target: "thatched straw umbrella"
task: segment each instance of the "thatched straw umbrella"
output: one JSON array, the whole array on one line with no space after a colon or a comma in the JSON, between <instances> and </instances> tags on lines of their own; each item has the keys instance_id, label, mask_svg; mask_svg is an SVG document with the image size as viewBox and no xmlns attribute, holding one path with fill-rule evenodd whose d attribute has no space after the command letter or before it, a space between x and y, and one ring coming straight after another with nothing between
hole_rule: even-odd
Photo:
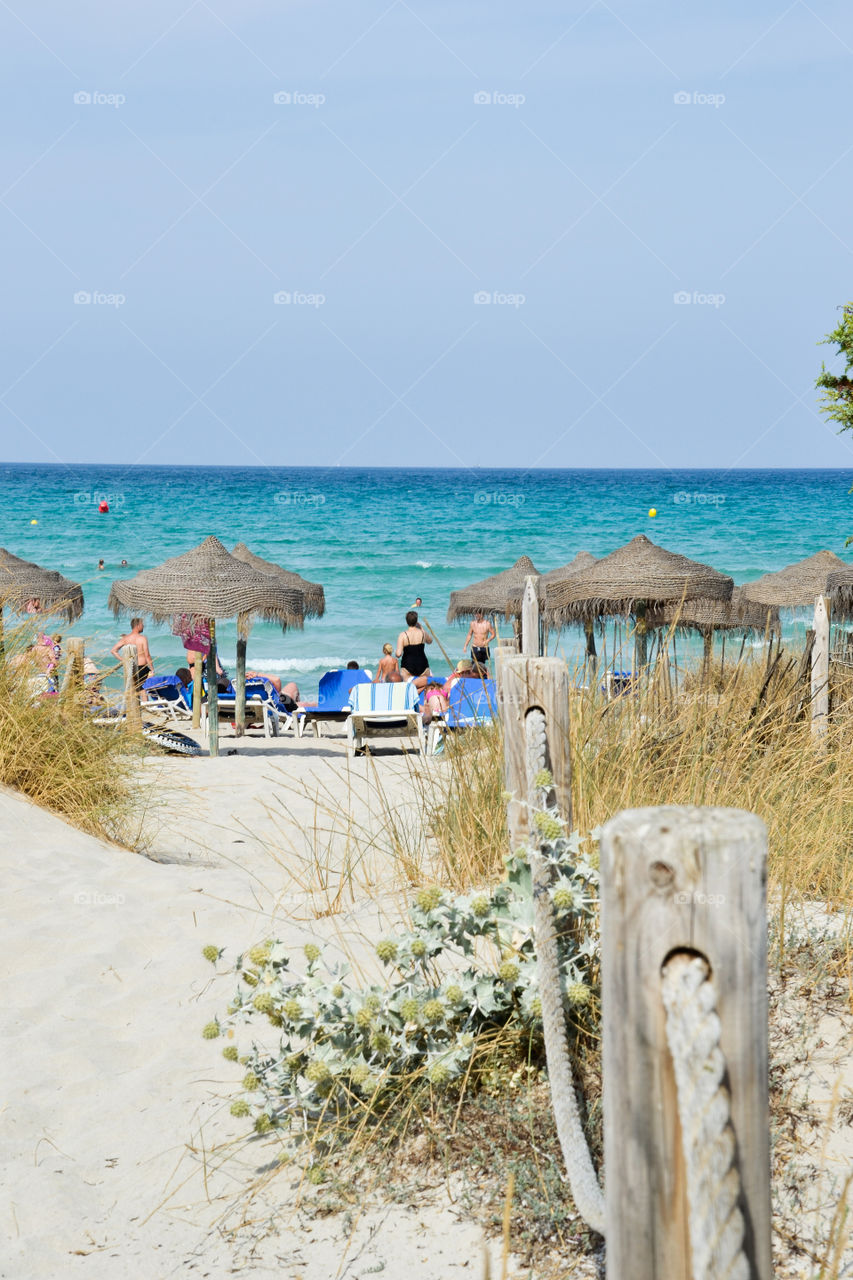
<instances>
[{"instance_id":1,"label":"thatched straw umbrella","mask_svg":"<svg viewBox=\"0 0 853 1280\"><path fill-rule=\"evenodd\" d=\"M540 610L544 610L547 588L587 568L596 562L596 558L586 551L581 549L570 562L547 572L540 577L537 584L539 596ZM524 586L511 588L508 594L506 611L506 616L516 618L520 616L524 594ZM592 622L588 619L584 624L586 634L587 656L594 659L596 655L595 643Z\"/></svg>"},{"instance_id":2,"label":"thatched straw umbrella","mask_svg":"<svg viewBox=\"0 0 853 1280\"><path fill-rule=\"evenodd\" d=\"M511 593L515 588L523 591L527 576L542 577L528 556L522 556L513 566L490 577L451 593L447 619L448 623L472 616L481 609L484 614L506 613Z\"/></svg>"},{"instance_id":3,"label":"thatched straw umbrella","mask_svg":"<svg viewBox=\"0 0 853 1280\"><path fill-rule=\"evenodd\" d=\"M239 542L234 548L231 554L237 559L260 572L277 578L285 585L303 593L305 607L305 617L323 617L325 610L325 599L323 586L305 579L298 574L260 557L249 550L245 543Z\"/></svg>"},{"instance_id":4,"label":"thatched straw umbrella","mask_svg":"<svg viewBox=\"0 0 853 1280\"><path fill-rule=\"evenodd\" d=\"M714 632L719 631L724 633L731 632L741 633L744 637L759 634L766 635L772 631L778 635L780 627L779 608L762 605L744 596L742 587L735 587L729 601L703 599L656 607L647 613L647 626L658 628L674 628L685 631L695 631L702 635L704 643L704 668L708 669L711 659Z\"/></svg>"},{"instance_id":5,"label":"thatched straw umbrella","mask_svg":"<svg viewBox=\"0 0 853 1280\"><path fill-rule=\"evenodd\" d=\"M761 604L783 608L794 608L813 605L817 596L828 593L827 575L846 568L845 562L829 550L822 550L814 555L774 573L766 574L743 586L743 593L747 599Z\"/></svg>"},{"instance_id":6,"label":"thatched straw umbrella","mask_svg":"<svg viewBox=\"0 0 853 1280\"><path fill-rule=\"evenodd\" d=\"M17 612L24 612L29 601L37 600L42 612L59 615L70 624L80 617L83 611L83 593L80 584L70 581L56 571L44 569L34 563L23 560L4 549L0 548L0 619L3 605L8 605Z\"/></svg>"},{"instance_id":7,"label":"thatched straw umbrella","mask_svg":"<svg viewBox=\"0 0 853 1280\"><path fill-rule=\"evenodd\" d=\"M837 569L827 574L826 593L830 598L830 602L832 614L847 619L853 618L853 566L847 565L841 569Z\"/></svg>"},{"instance_id":8,"label":"thatched straw umbrella","mask_svg":"<svg viewBox=\"0 0 853 1280\"><path fill-rule=\"evenodd\" d=\"M703 599L728 601L733 591L733 580L710 567L658 546L643 535L638 535L627 544L583 570L546 589L546 617L553 626L607 616L634 614L636 618L637 658L641 666L646 665L647 607Z\"/></svg>"},{"instance_id":9,"label":"thatched straw umbrella","mask_svg":"<svg viewBox=\"0 0 853 1280\"><path fill-rule=\"evenodd\" d=\"M301 593L235 559L215 537L208 537L199 546L152 569L142 571L131 579L112 582L108 604L114 613L145 614L160 622L181 614L205 620L211 636L207 665L211 755L218 755L218 714L215 622L236 616L239 630L246 632L249 619L257 616L288 626L303 626L304 605ZM237 723L245 722L245 649L237 674Z\"/></svg>"}]
</instances>

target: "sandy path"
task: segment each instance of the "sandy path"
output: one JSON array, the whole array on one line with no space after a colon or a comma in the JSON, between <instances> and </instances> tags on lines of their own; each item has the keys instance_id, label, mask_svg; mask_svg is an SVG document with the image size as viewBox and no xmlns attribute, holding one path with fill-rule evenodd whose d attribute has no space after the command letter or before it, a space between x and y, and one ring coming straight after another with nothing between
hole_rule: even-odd
<instances>
[{"instance_id":1,"label":"sandy path","mask_svg":"<svg viewBox=\"0 0 853 1280\"><path fill-rule=\"evenodd\" d=\"M378 933L377 906L356 887L346 913L315 920L316 898L306 881L306 867L279 845L272 853L261 844L274 838L280 819L267 814L259 801L285 793L298 823L316 818L311 792L331 785L343 811L351 804L360 822L369 823L378 806L367 763L358 760L348 775L339 744L297 744L250 744L234 758L148 762L160 796L148 820L153 861L85 835L13 794L0 791L0 849L5 887L0 934L7 983L3 1011L2 1220L8 1243L0 1273L15 1280L78 1275L155 1280L181 1271L219 1277L236 1269L306 1280L379 1273L390 1278L479 1273L480 1231L457 1220L441 1188L426 1193L419 1213L397 1207L365 1211L352 1226L339 1218L291 1221L286 1205L294 1194L281 1174L254 1208L261 1224L230 1240L213 1227L230 1205L229 1222L239 1219L243 1188L274 1151L266 1139L242 1150L216 1172L186 1150L213 1147L239 1138L245 1127L227 1112L238 1078L200 1028L227 1004L234 978L216 975L199 951L210 941L233 952L274 930L292 946L342 936L367 956ZM408 771L396 760L379 761L393 804L411 805ZM327 842L329 866L351 839L345 832ZM379 875L382 860L377 852L369 875ZM393 912L397 894L388 892L386 906ZM266 1233L269 1218L275 1218L278 1234ZM190 779L193 791L174 790Z\"/></svg>"}]
</instances>

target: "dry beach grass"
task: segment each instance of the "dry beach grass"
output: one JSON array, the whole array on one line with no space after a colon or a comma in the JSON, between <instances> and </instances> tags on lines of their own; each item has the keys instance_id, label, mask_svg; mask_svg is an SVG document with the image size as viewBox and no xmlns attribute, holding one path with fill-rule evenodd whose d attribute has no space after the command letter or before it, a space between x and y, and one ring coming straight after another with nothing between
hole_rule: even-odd
<instances>
[{"instance_id":1,"label":"dry beach grass","mask_svg":"<svg viewBox=\"0 0 853 1280\"><path fill-rule=\"evenodd\" d=\"M451 1204L454 1222L475 1219L494 1237L492 1276L501 1274L505 1221L513 1274L594 1276L601 1262L567 1195L541 1067L541 1045L515 1031L484 1041L465 1087L443 1094L414 1077L407 1105L384 1114L367 1110L346 1135L317 1128L307 1159L304 1145L281 1166L282 1135L245 1138L246 1125L227 1115L240 1078L198 1034L203 1022L227 1003L234 985L223 964L212 984L200 947L215 942L236 951L278 934L297 950L312 938L348 957L364 980L376 979L374 944L405 917L413 886L438 884L455 893L501 881L506 844L500 736L491 730L459 737L436 762L387 751L348 763L338 742L246 743L236 759L186 761L145 758L139 790L127 786L140 761L112 730L96 733L93 757L63 799L62 779L88 751L85 727L55 704L32 708L12 694L15 750L1 748L2 780L57 808L84 830L111 833L144 803L147 846L162 866L138 858L146 873L133 908L114 917L124 936L156 927L169 984L153 1000L194 991L189 1016L169 1016L151 1094L176 1075L175 1060L191 1040L193 1068L183 1102L166 1112L179 1185L200 1183L180 1213L207 1233L199 1255L215 1266L237 1258L261 1274L287 1232L293 1248L282 1275L318 1280L334 1255L347 1275L353 1258L394 1269L394 1248L359 1254L383 1214L422 1214L427 1242L450 1230L441 1204ZM768 682L765 661L738 664L709 692L682 680L679 694L659 675L639 697L607 703L594 690L573 697L574 826L588 830L622 808L655 803L727 804L754 809L770 827L773 1167L777 1275L835 1280L850 1265L842 1161L850 1158L850 930L843 917L850 897L853 772L845 744L853 710L841 681L835 684L833 725L825 752L813 748L796 666L782 656ZM599 1150L600 1063L594 1026L575 1040L593 1146ZM147 908L178 913L183 882L190 931L168 965L169 932L146 922ZM145 1210L169 1215L168 1247L175 1265L187 1249L163 1182L150 1186ZM151 1025L147 983L133 982L129 999ZM115 849L122 885L136 885L132 857ZM481 1265L476 1236L460 1236L469 1252L467 1275ZM117 969L128 983L124 943L116 939ZM103 966L110 954L107 928L97 951ZM55 778L31 762L46 752ZM436 1275L451 1274L432 1245ZM79 993L97 981L81 969ZM130 1122L134 1090L122 1095ZM55 874L64 874L64 857L56 850ZM323 1173L316 1185L305 1174L314 1166ZM63 737L65 756L46 734Z\"/></svg>"}]
</instances>

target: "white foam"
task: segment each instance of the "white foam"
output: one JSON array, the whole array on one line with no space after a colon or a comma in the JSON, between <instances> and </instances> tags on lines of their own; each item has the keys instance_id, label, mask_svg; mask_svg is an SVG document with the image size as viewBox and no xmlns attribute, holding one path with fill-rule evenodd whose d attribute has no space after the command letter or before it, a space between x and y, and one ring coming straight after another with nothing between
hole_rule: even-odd
<instances>
[{"instance_id":1,"label":"white foam","mask_svg":"<svg viewBox=\"0 0 853 1280\"><path fill-rule=\"evenodd\" d=\"M318 671L338 670L346 668L347 663L353 657L326 657L322 656L284 659L280 658L268 658L259 656L255 662L249 659L247 665L251 669L275 672L291 672L308 673ZM364 657L355 657L362 667L371 662L370 658Z\"/></svg>"},{"instance_id":2,"label":"white foam","mask_svg":"<svg viewBox=\"0 0 853 1280\"><path fill-rule=\"evenodd\" d=\"M423 569L427 569L433 566L433 562L421 561L416 561L416 566Z\"/></svg>"}]
</instances>

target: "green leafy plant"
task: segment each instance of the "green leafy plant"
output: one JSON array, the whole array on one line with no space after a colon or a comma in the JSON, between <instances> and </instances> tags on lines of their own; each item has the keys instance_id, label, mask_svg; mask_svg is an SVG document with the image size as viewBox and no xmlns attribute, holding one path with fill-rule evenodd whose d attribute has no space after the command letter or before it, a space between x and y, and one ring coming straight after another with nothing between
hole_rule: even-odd
<instances>
[{"instance_id":1,"label":"green leafy plant","mask_svg":"<svg viewBox=\"0 0 853 1280\"><path fill-rule=\"evenodd\" d=\"M506 879L497 887L455 896L434 885L420 888L410 909L411 928L380 940L375 951L387 970L387 982L363 987L349 984L350 967L340 963L326 967L316 945L305 947L305 974L291 970L291 958L281 941L269 941L238 957L235 968L242 981L225 1018L215 1025L221 1035L264 1017L281 1033L275 1052L257 1044L240 1060L249 1072L243 1082L245 1099L259 1132L295 1119L339 1118L353 1112L361 1115L380 1096L385 1110L416 1076L438 1089L470 1077L478 1041L499 1029L538 1032L541 1013L534 950L531 872L524 856L508 858ZM576 1021L590 1022L595 1010L597 856L597 832L586 839L576 832L568 834L554 810L538 823L553 876L551 895L558 938L561 976L566 1001Z\"/></svg>"},{"instance_id":2,"label":"green leafy plant","mask_svg":"<svg viewBox=\"0 0 853 1280\"><path fill-rule=\"evenodd\" d=\"M821 411L827 418L840 424L839 431L853 429L853 379L850 375L853 368L853 303L846 303L842 311L842 317L837 327L822 339L822 343L836 346L837 352L844 360L844 372L838 375L830 373L823 364L815 385L822 391L821 402Z\"/></svg>"}]
</instances>

